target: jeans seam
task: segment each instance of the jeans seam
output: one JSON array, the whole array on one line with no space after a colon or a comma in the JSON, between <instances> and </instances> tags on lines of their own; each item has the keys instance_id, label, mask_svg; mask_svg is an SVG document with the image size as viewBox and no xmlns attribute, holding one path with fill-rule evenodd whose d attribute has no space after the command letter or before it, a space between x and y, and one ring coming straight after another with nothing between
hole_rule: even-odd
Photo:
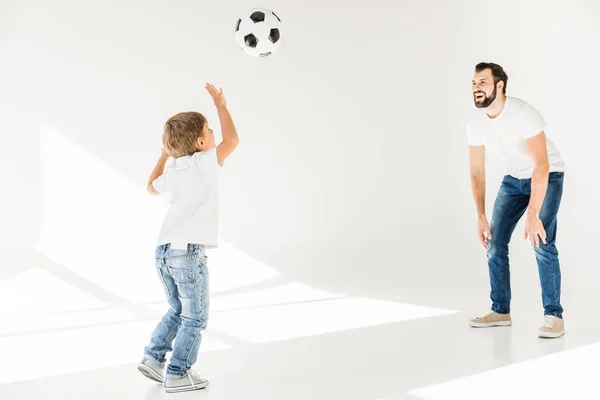
<instances>
[{"instance_id":1,"label":"jeans seam","mask_svg":"<svg viewBox=\"0 0 600 400\"><path fill-rule=\"evenodd\" d=\"M500 289L502 297L502 299L506 304L507 300L510 303L505 297L504 292L504 288L506 285L505 279L506 277L506 271L509 271L510 265L510 261L508 255L508 248L510 241L510 237L506 245L507 247L507 263L508 263L507 267L502 275L502 281L501 279ZM509 214L510 215L512 215L514 210L516 206L516 202L511 203L511 208ZM511 304L507 305L507 309L510 309L510 305Z\"/></svg>"},{"instance_id":2,"label":"jeans seam","mask_svg":"<svg viewBox=\"0 0 600 400\"><path fill-rule=\"evenodd\" d=\"M201 335L201 323L197 330L195 335L193 341L190 342L190 347L186 350L185 363L187 369L190 352L191 349L193 345L197 340L199 335Z\"/></svg>"},{"instance_id":3,"label":"jeans seam","mask_svg":"<svg viewBox=\"0 0 600 400\"><path fill-rule=\"evenodd\" d=\"M204 274L204 279L208 281L208 275L206 266L207 258L204 245L188 246L188 252L184 255L178 255L174 257L166 257L165 264L167 270L172 267L168 266L166 261L171 260L175 260L179 261L183 259L193 260L197 260L196 266L192 268L194 279L190 282L186 282L189 287L183 288L184 290L180 292L178 297L180 301L189 300L194 304L195 311L199 309L200 304L203 308L203 312L199 313L199 319L183 317L181 322L177 327L181 329L181 325L186 324L183 318L194 321L190 321L194 326L196 321L199 325L194 335L186 335L186 340L181 349L182 353L178 360L182 363L180 371L173 371L172 361L167 367L166 375L169 376L179 377L184 376L191 367L189 361L193 350L201 339L203 327L208 316L206 302L202 301L203 297L201 294L208 297L208 293L204 293L203 286L200 285L200 274ZM182 296L190 287L194 289L194 294L189 297ZM175 326L171 327L174 331ZM169 334L173 334L170 330Z\"/></svg>"},{"instance_id":4,"label":"jeans seam","mask_svg":"<svg viewBox=\"0 0 600 400\"><path fill-rule=\"evenodd\" d=\"M181 375L170 372L168 367L167 369L167 374L179 376L183 376L191 366L189 366L189 359L191 352L192 348L198 339L198 336L202 334L202 326L203 312L200 316L199 325L198 329L193 337L192 341L188 341L188 345L185 349L185 351L181 359L183 363L183 367L185 370ZM203 302L201 296L199 296L195 299L199 302ZM199 286L197 279L193 286ZM182 321L182 324L186 322ZM194 298L194 296L191 297Z\"/></svg>"}]
</instances>

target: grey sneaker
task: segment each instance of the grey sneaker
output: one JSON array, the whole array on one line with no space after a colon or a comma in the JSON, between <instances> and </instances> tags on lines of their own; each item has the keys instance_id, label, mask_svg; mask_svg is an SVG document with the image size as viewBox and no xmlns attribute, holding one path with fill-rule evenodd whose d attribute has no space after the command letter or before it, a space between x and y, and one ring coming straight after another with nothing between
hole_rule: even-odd
<instances>
[{"instance_id":1,"label":"grey sneaker","mask_svg":"<svg viewBox=\"0 0 600 400\"><path fill-rule=\"evenodd\" d=\"M172 375L167 375L165 382L165 389L167 393L172 393L197 390L202 389L208 386L209 381L200 377L196 372L190 369L184 375L180 377L176 377Z\"/></svg>"},{"instance_id":2,"label":"grey sneaker","mask_svg":"<svg viewBox=\"0 0 600 400\"><path fill-rule=\"evenodd\" d=\"M151 358L145 357L142 362L138 366L138 370L146 377L156 382L163 383L164 379L163 371L164 363L161 363Z\"/></svg>"},{"instance_id":3,"label":"grey sneaker","mask_svg":"<svg viewBox=\"0 0 600 400\"><path fill-rule=\"evenodd\" d=\"M508 326L512 325L510 314L499 314L493 311L482 317L473 318L469 322L471 327L479 328L501 326Z\"/></svg>"}]
</instances>

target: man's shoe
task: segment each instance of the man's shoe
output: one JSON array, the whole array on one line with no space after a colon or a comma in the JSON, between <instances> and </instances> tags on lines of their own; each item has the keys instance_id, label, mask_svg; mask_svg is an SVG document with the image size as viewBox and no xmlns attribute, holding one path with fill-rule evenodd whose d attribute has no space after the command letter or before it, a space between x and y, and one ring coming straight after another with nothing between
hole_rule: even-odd
<instances>
[{"instance_id":1,"label":"man's shoe","mask_svg":"<svg viewBox=\"0 0 600 400\"><path fill-rule=\"evenodd\" d=\"M471 327L480 328L502 326L508 326L512 325L510 314L500 314L492 311L488 314L482 317L477 317L470 320L469 323Z\"/></svg>"},{"instance_id":2,"label":"man's shoe","mask_svg":"<svg viewBox=\"0 0 600 400\"><path fill-rule=\"evenodd\" d=\"M539 338L558 338L564 335L565 331L564 330L564 323L563 319L555 316L546 315L544 324L539 330Z\"/></svg>"}]
</instances>

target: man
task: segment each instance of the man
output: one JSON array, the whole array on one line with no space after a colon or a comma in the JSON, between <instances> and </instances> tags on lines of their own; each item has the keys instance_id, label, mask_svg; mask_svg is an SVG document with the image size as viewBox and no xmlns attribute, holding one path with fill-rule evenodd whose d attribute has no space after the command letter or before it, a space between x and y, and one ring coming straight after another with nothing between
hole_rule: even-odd
<instances>
[{"instance_id":1,"label":"man","mask_svg":"<svg viewBox=\"0 0 600 400\"><path fill-rule=\"evenodd\" d=\"M542 116L534 107L522 100L506 96L507 76L502 67L493 63L481 63L476 66L472 84L472 91L476 109L470 117L467 126L467 134L469 146L471 184L478 215L478 236L487 253L490 278L492 307L490 314L469 320L472 327L511 326L510 307L511 296L508 245L513 232L520 218L526 213L525 236L534 248L539 271L545 319L538 336L546 338L557 338L564 335L563 309L560 303L561 285L561 273L556 245L557 215L563 190L564 162L554 144L545 134L546 125ZM490 226L485 213L485 161L486 149L498 156L506 172L495 202Z\"/></svg>"}]
</instances>

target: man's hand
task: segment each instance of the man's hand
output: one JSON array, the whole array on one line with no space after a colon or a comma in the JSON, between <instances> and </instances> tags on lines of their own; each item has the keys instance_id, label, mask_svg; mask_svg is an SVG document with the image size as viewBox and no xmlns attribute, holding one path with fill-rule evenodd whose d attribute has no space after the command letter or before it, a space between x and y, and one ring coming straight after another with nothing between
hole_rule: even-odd
<instances>
[{"instance_id":1,"label":"man's hand","mask_svg":"<svg viewBox=\"0 0 600 400\"><path fill-rule=\"evenodd\" d=\"M487 249L489 246L486 240L492 240L492 236L490 226L485 216L480 216L478 219L478 226L477 230L479 239L482 245Z\"/></svg>"},{"instance_id":2,"label":"man's hand","mask_svg":"<svg viewBox=\"0 0 600 400\"><path fill-rule=\"evenodd\" d=\"M226 101L224 97L222 88L219 89L221 90L217 90L215 86L211 84L207 83L206 83L205 87L211 96L213 100L215 105L217 108L226 107Z\"/></svg>"},{"instance_id":3,"label":"man's hand","mask_svg":"<svg viewBox=\"0 0 600 400\"><path fill-rule=\"evenodd\" d=\"M538 216L533 213L528 213L525 225L525 229L524 236L525 239L529 238L531 245L536 247L540 247L539 244L540 238L545 245L546 243L546 233L542 222Z\"/></svg>"}]
</instances>

